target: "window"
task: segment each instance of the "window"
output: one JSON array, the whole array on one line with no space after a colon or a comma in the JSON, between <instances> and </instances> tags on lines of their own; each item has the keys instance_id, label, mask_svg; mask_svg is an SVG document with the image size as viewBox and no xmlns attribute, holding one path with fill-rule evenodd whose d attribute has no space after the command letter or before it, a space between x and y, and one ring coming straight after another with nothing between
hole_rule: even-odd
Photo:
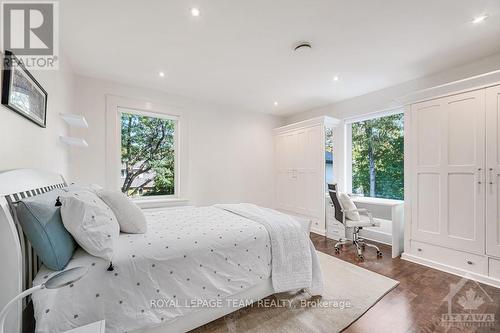
<instances>
[{"instance_id":1,"label":"window","mask_svg":"<svg viewBox=\"0 0 500 333\"><path fill-rule=\"evenodd\" d=\"M176 191L175 173L176 167L176 138L177 120L168 117L127 110L120 112L121 136L121 168L120 173L122 182L121 191L131 197L167 195L174 195Z\"/></svg>"},{"instance_id":2,"label":"window","mask_svg":"<svg viewBox=\"0 0 500 333\"><path fill-rule=\"evenodd\" d=\"M363 196L404 200L404 131L403 127L404 121L402 113L351 123L351 136L352 176L351 180L352 186L352 193Z\"/></svg>"},{"instance_id":3,"label":"window","mask_svg":"<svg viewBox=\"0 0 500 333\"><path fill-rule=\"evenodd\" d=\"M333 183L334 176L333 169L333 129L328 127L325 127L325 137L326 135L325 142L325 177L326 183L325 188L328 189L327 185Z\"/></svg>"}]
</instances>

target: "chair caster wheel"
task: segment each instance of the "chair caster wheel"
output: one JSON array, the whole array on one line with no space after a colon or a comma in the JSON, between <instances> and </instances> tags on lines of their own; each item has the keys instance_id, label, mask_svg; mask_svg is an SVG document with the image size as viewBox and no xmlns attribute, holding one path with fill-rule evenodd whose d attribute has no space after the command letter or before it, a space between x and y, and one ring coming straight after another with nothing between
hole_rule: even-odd
<instances>
[{"instance_id":1,"label":"chair caster wheel","mask_svg":"<svg viewBox=\"0 0 500 333\"><path fill-rule=\"evenodd\" d=\"M377 257L382 257L382 255L383 255L381 251L378 251L377 253Z\"/></svg>"},{"instance_id":2,"label":"chair caster wheel","mask_svg":"<svg viewBox=\"0 0 500 333\"><path fill-rule=\"evenodd\" d=\"M358 258L363 261L364 261L364 256L362 255L358 255Z\"/></svg>"},{"instance_id":3,"label":"chair caster wheel","mask_svg":"<svg viewBox=\"0 0 500 333\"><path fill-rule=\"evenodd\" d=\"M340 249L339 248L335 248L335 254L339 254L340 253Z\"/></svg>"}]
</instances>

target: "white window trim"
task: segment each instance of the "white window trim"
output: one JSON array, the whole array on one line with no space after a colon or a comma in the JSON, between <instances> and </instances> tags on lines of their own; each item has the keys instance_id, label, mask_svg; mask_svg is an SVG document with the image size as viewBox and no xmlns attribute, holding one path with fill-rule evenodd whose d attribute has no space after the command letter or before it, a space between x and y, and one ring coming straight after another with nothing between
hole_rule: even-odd
<instances>
[{"instance_id":1,"label":"white window trim","mask_svg":"<svg viewBox=\"0 0 500 333\"><path fill-rule=\"evenodd\" d=\"M345 173L345 185L346 193L352 194L352 124L355 123L364 121L393 115L398 114L404 114L405 112L404 107L397 107L353 117L346 118L344 121L344 159L345 163L344 167Z\"/></svg>"},{"instance_id":2,"label":"white window trim","mask_svg":"<svg viewBox=\"0 0 500 333\"><path fill-rule=\"evenodd\" d=\"M379 118L396 114L399 114L404 113L405 109L401 106L399 106L394 108L390 108L374 112L361 115L357 116L349 117L344 119L344 124L349 125L353 123L361 122L364 121L372 119Z\"/></svg>"},{"instance_id":3,"label":"white window trim","mask_svg":"<svg viewBox=\"0 0 500 333\"><path fill-rule=\"evenodd\" d=\"M344 134L344 159L345 163L344 168L345 175L344 180L344 186L346 193L352 193L352 123L345 123Z\"/></svg>"},{"instance_id":4,"label":"white window trim","mask_svg":"<svg viewBox=\"0 0 500 333\"><path fill-rule=\"evenodd\" d=\"M168 195L134 198L133 200L139 204L148 202L160 205L164 202L187 202L186 189L188 188L187 165L187 115L176 107L166 105L154 104L150 102L130 99L112 95L106 95L106 188L112 190L119 190L121 185L120 171L121 165L121 157L120 153L121 145L121 129L120 116L122 112L138 114L160 118L176 120L175 137L174 141L175 143L174 195Z\"/></svg>"}]
</instances>

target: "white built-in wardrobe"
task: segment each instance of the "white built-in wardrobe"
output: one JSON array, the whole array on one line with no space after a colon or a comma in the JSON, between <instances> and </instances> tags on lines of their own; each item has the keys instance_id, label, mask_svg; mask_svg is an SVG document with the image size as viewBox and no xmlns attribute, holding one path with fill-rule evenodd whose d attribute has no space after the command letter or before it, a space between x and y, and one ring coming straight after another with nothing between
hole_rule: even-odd
<instances>
[{"instance_id":1,"label":"white built-in wardrobe","mask_svg":"<svg viewBox=\"0 0 500 333\"><path fill-rule=\"evenodd\" d=\"M407 221L407 244L403 258L462 275L466 275L477 280L500 286L500 101L500 85L492 87L465 92L414 104L406 112L408 128L406 128L407 142L407 168L406 175L409 179L407 207L411 212Z\"/></svg>"},{"instance_id":2,"label":"white built-in wardrobe","mask_svg":"<svg viewBox=\"0 0 500 333\"><path fill-rule=\"evenodd\" d=\"M275 205L277 209L303 217L311 221L311 230L320 233L325 233L325 195L326 189L325 164L326 128L331 128L339 124L339 120L328 117L319 117L274 129L275 141L275 160L276 190Z\"/></svg>"}]
</instances>

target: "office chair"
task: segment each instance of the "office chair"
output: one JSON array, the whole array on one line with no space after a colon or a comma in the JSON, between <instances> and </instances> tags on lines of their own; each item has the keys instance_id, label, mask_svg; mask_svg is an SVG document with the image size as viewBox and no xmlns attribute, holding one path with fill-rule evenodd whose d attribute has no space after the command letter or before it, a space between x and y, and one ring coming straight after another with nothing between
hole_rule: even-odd
<instances>
[{"instance_id":1,"label":"office chair","mask_svg":"<svg viewBox=\"0 0 500 333\"><path fill-rule=\"evenodd\" d=\"M344 210L341 201L339 197L338 184L328 184L329 195L332 201L335 212L334 216L336 220L343 224L347 228L353 228L353 239L349 240L346 238L341 238L335 245L335 253L339 255L341 246L351 242L356 246L359 259L364 260L363 252L366 246L376 249L378 258L382 256L382 253L376 245L368 243L363 239L359 237L359 231L363 229L363 227L380 227L380 222L373 219L372 214L366 209L354 209L349 212L354 212L363 213L367 215L360 215L360 221L354 221L346 218L346 214L347 210ZM328 222L327 220L325 236L326 238Z\"/></svg>"}]
</instances>

